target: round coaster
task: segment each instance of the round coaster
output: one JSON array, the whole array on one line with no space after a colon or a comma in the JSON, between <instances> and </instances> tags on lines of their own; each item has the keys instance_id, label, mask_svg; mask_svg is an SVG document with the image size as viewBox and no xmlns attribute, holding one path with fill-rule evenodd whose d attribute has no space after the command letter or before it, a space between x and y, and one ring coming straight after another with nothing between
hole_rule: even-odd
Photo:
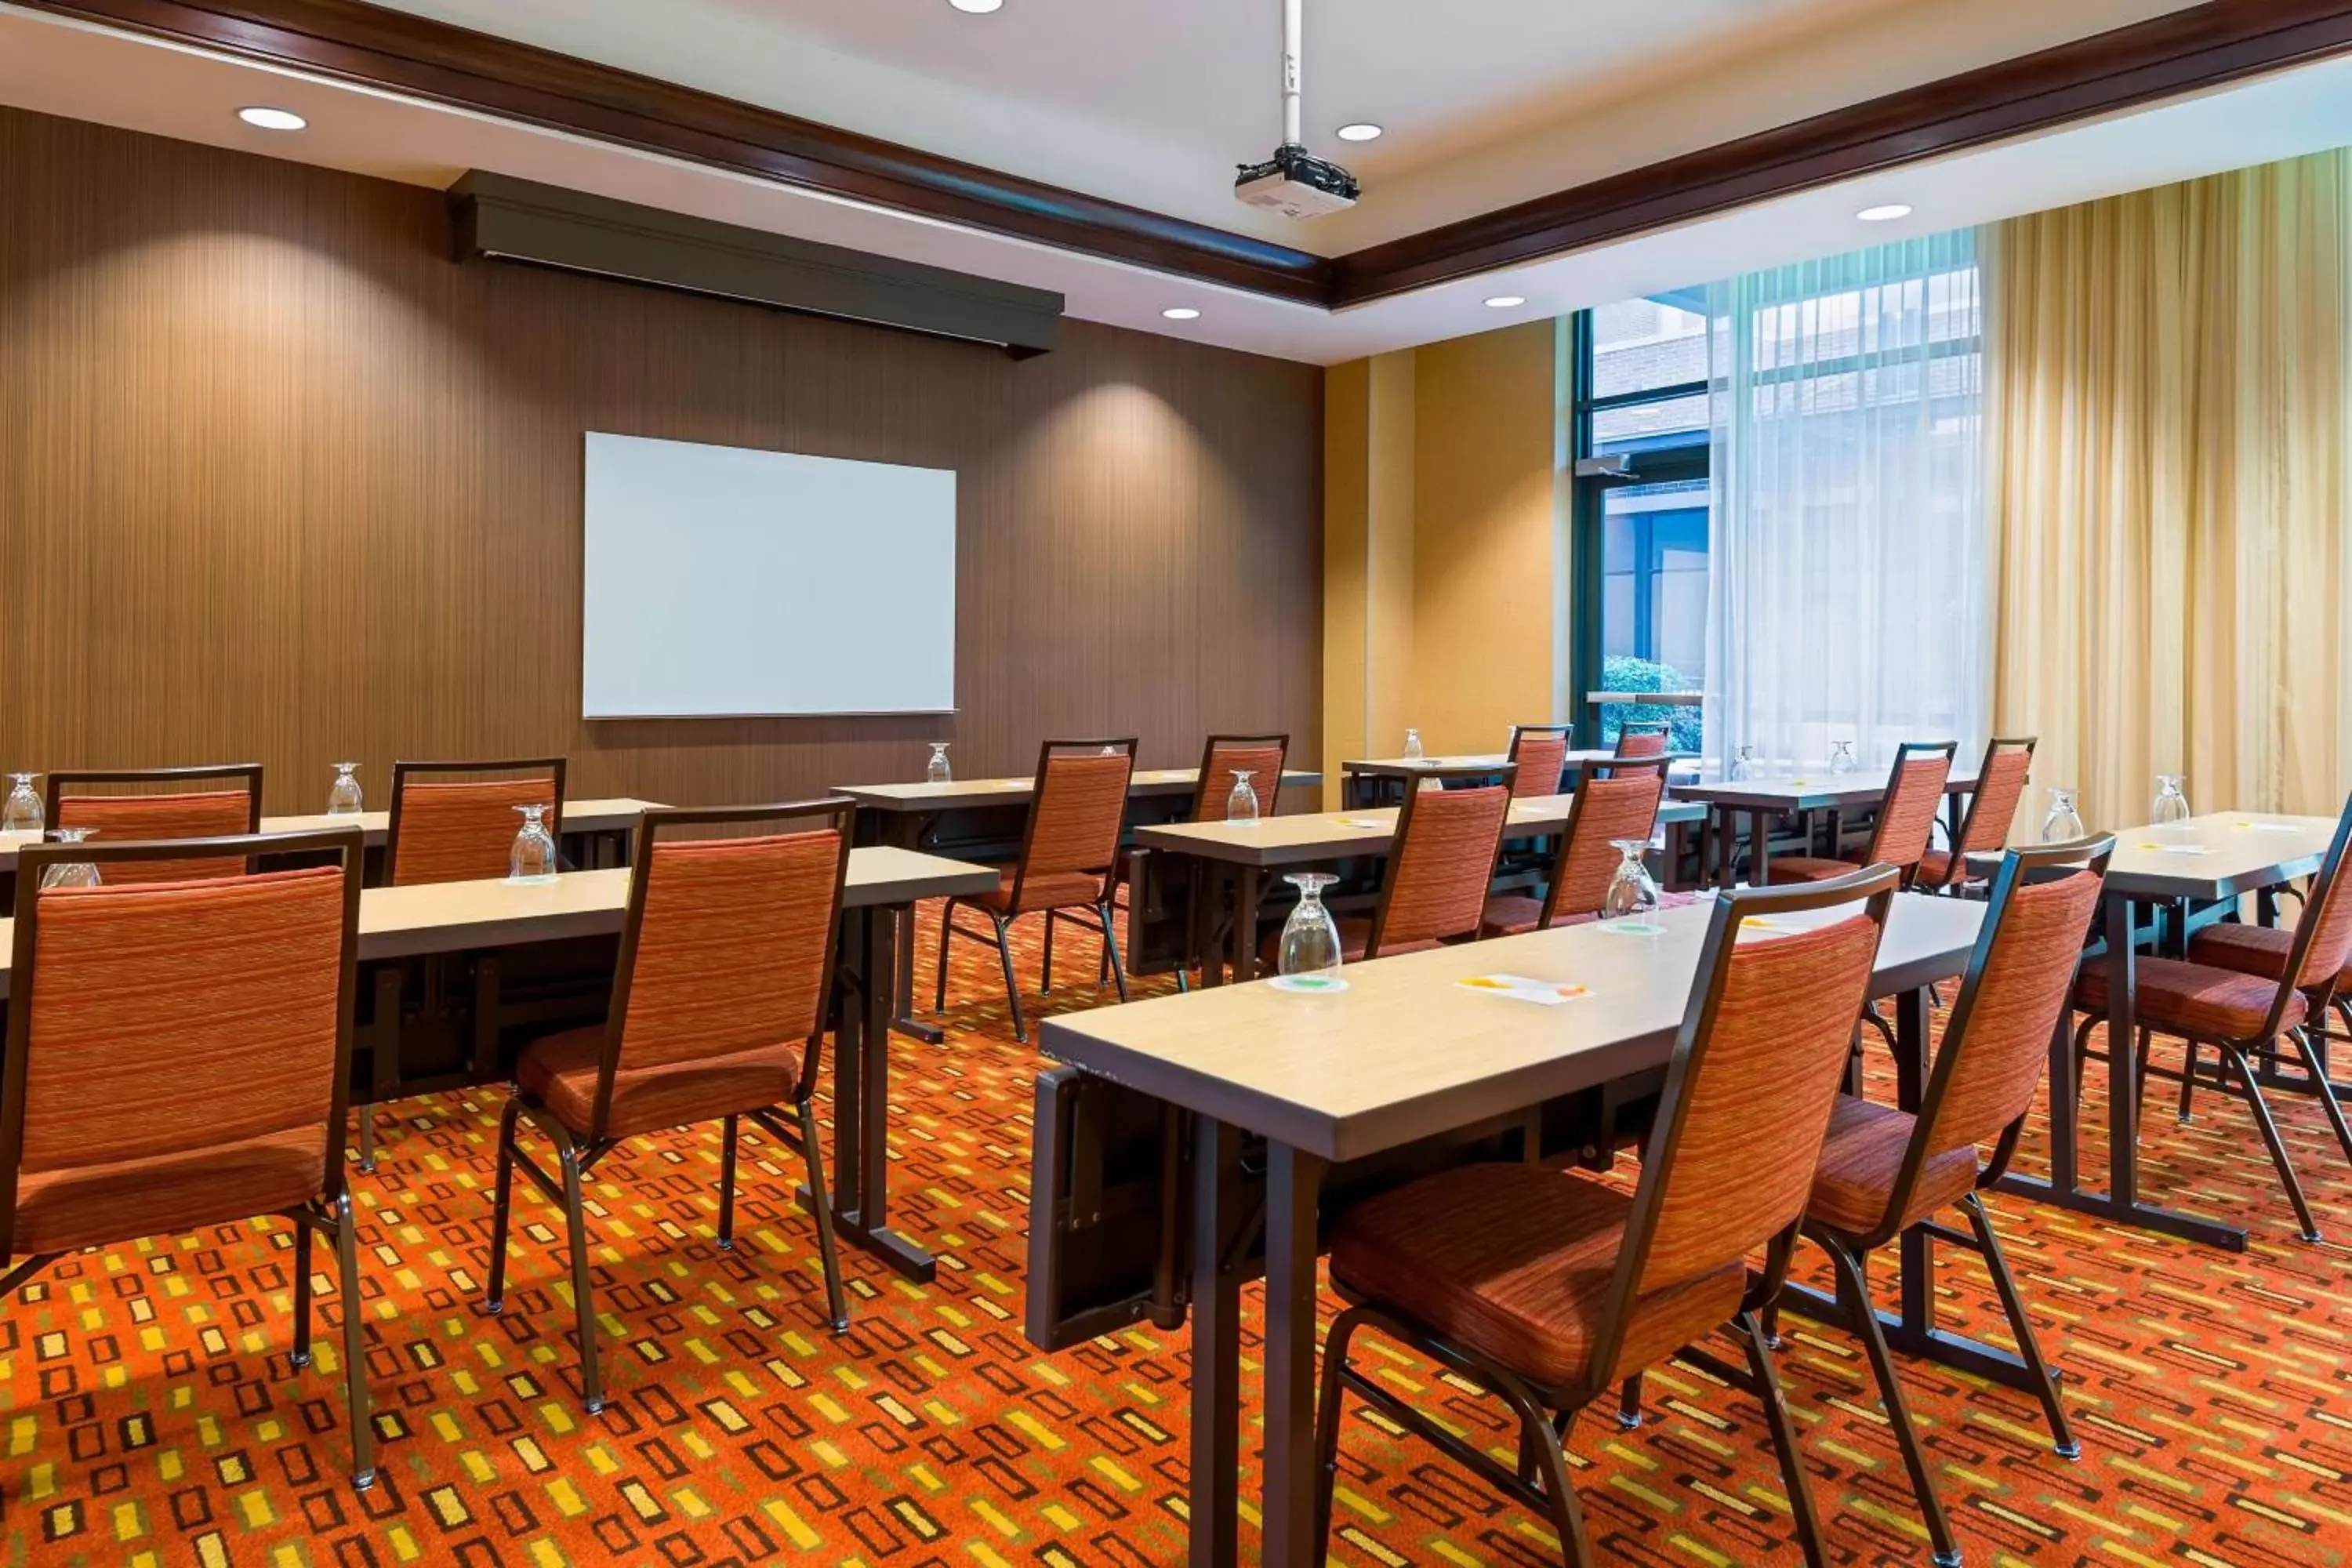
<instances>
[{"instance_id":1,"label":"round coaster","mask_svg":"<svg viewBox=\"0 0 2352 1568\"><path fill-rule=\"evenodd\" d=\"M1268 983L1271 988L1296 994L1336 994L1349 989L1347 980L1315 974L1276 976Z\"/></svg>"},{"instance_id":2,"label":"round coaster","mask_svg":"<svg viewBox=\"0 0 2352 1568\"><path fill-rule=\"evenodd\" d=\"M1664 934L1665 928L1657 924L1633 921L1619 920L1600 922L1601 930L1609 933L1622 936L1656 936Z\"/></svg>"}]
</instances>

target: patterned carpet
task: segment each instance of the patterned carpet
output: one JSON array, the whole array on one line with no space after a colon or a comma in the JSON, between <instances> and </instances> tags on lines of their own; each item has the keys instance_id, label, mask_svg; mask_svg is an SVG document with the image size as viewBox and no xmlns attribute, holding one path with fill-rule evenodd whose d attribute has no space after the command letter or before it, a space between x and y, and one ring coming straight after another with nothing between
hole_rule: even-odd
<instances>
[{"instance_id":1,"label":"patterned carpet","mask_svg":"<svg viewBox=\"0 0 2352 1568\"><path fill-rule=\"evenodd\" d=\"M938 1285L914 1289L850 1250L855 1327L838 1339L823 1330L813 1230L789 1200L797 1165L772 1145L748 1145L737 1253L714 1249L716 1130L630 1144L601 1168L592 1196L610 1409L593 1420L579 1410L557 1216L521 1183L507 1313L478 1311L498 1097L468 1093L406 1102L389 1119L380 1175L355 1177L383 1481L365 1497L350 1491L334 1333L308 1373L288 1370L290 1233L263 1223L70 1258L10 1303L0 1331L5 1562L49 1564L749 1563L1170 1564L1185 1555L1186 1340L1134 1331L1048 1359L1021 1336L1034 1054L1013 1043L990 953L964 950L944 1048L894 1041L894 1216L942 1259ZM2245 1218L2254 1248L2238 1258L1999 1199L1997 1216L2067 1390L2086 1457L2057 1461L2028 1399L1912 1363L1906 1382L1970 1563L2352 1565L2352 1305L2341 1238L2352 1237L2352 1178L2312 1105L2287 1100L2281 1117L2332 1241L2301 1245L2244 1109L2212 1100L2190 1128L2159 1111L2145 1142L2149 1186L2179 1206ZM1708 1565L1797 1562L1759 1415L1746 1398L1678 1369L1650 1375L1651 1424L1629 1436L1590 1418L1576 1430L1580 1490L1605 1562ZM1433 1457L1360 1418L1348 1426L1333 1560L1352 1564L1556 1563L1549 1531ZM1837 1562L1924 1562L1924 1538L1858 1348L1841 1333L1798 1323L1784 1365ZM1508 1436L1491 1405L1401 1358L1384 1374L1505 1451ZM2001 1322L1981 1268L1955 1256L1943 1270L1944 1321L1996 1341ZM1061 988L1051 1009L1093 1005L1091 984ZM329 1321L341 1321L330 1274L320 1275ZM1244 1554L1255 1551L1244 1489Z\"/></svg>"}]
</instances>

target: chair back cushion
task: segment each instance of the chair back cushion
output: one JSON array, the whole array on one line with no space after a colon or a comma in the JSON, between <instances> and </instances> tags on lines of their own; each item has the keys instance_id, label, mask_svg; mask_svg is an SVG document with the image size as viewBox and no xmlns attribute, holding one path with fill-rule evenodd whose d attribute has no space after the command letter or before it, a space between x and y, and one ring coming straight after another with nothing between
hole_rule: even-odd
<instances>
[{"instance_id":1,"label":"chair back cushion","mask_svg":"<svg viewBox=\"0 0 2352 1568\"><path fill-rule=\"evenodd\" d=\"M1063 752L1047 755L1038 776L1031 828L1021 868L1026 880L1076 873L1108 878L1116 859L1132 765L1131 754L1123 750L1108 754Z\"/></svg>"},{"instance_id":2,"label":"chair back cushion","mask_svg":"<svg viewBox=\"0 0 2352 1568\"><path fill-rule=\"evenodd\" d=\"M1497 784L1454 791L1424 786L1416 792L1401 820L1402 840L1394 850L1384 889L1378 937L1380 949L1391 950L1412 943L1474 936L1479 930L1511 795L1506 786Z\"/></svg>"},{"instance_id":3,"label":"chair back cushion","mask_svg":"<svg viewBox=\"0 0 2352 1568\"><path fill-rule=\"evenodd\" d=\"M1550 921L1599 912L1622 857L1613 841L1637 839L1647 842L1652 836L1664 787L1663 770L1642 767L1604 778L1587 774L1577 790L1577 802L1556 862L1548 896Z\"/></svg>"},{"instance_id":4,"label":"chair back cushion","mask_svg":"<svg viewBox=\"0 0 2352 1568\"><path fill-rule=\"evenodd\" d=\"M339 1041L345 876L337 867L214 880L56 889L40 895L26 1068L23 1171L29 1173L112 1164L317 1130L322 1185Z\"/></svg>"},{"instance_id":5,"label":"chair back cushion","mask_svg":"<svg viewBox=\"0 0 2352 1568\"><path fill-rule=\"evenodd\" d=\"M1984 962L1953 1007L1958 1030L1948 1030L1938 1055L1941 1096L1928 1109L1921 1136L1930 1155L1991 1142L2027 1110L2042 1079L2050 1041L2066 1004L2103 885L2103 878L2088 869L2014 886L1988 933Z\"/></svg>"},{"instance_id":6,"label":"chair back cushion","mask_svg":"<svg viewBox=\"0 0 2352 1568\"><path fill-rule=\"evenodd\" d=\"M425 783L403 780L396 840L391 847L394 885L402 886L499 878L509 874L510 850L523 822L515 808L529 805L546 806L552 817L556 790L551 775L540 775L476 782Z\"/></svg>"},{"instance_id":7,"label":"chair back cushion","mask_svg":"<svg viewBox=\"0 0 2352 1568\"><path fill-rule=\"evenodd\" d=\"M1251 785L1263 816L1275 815L1285 762L1285 749L1279 745L1239 746L1221 742L1212 747L1197 789L1193 817L1196 822L1223 822L1234 783L1234 770L1248 769Z\"/></svg>"},{"instance_id":8,"label":"chair back cushion","mask_svg":"<svg viewBox=\"0 0 2352 1568\"><path fill-rule=\"evenodd\" d=\"M657 1067L784 1044L801 1045L821 1029L827 992L826 955L838 910L841 834L826 829L748 838L656 842L653 847L625 1005L619 1065L624 1070Z\"/></svg>"},{"instance_id":9,"label":"chair back cushion","mask_svg":"<svg viewBox=\"0 0 2352 1568\"><path fill-rule=\"evenodd\" d=\"M1618 757L1632 759L1664 755L1669 748L1669 734L1662 730L1642 730L1622 729L1614 752Z\"/></svg>"},{"instance_id":10,"label":"chair back cushion","mask_svg":"<svg viewBox=\"0 0 2352 1568\"><path fill-rule=\"evenodd\" d=\"M1969 805L1960 853L1994 853L2003 848L2028 784L2033 752L2030 745L1994 743L1988 751Z\"/></svg>"},{"instance_id":11,"label":"chair back cushion","mask_svg":"<svg viewBox=\"0 0 2352 1568\"><path fill-rule=\"evenodd\" d=\"M58 798L56 826L98 828L95 841L108 844L242 836L253 829L253 796L247 789L146 795L68 795ZM173 882L242 876L247 868L242 857L116 862L109 865L102 875L110 883L123 884Z\"/></svg>"},{"instance_id":12,"label":"chair back cushion","mask_svg":"<svg viewBox=\"0 0 2352 1568\"><path fill-rule=\"evenodd\" d=\"M1512 784L1513 798L1538 798L1558 795L1569 748L1566 733L1545 731L1521 731L1515 734L1510 758L1518 765Z\"/></svg>"},{"instance_id":13,"label":"chair back cushion","mask_svg":"<svg viewBox=\"0 0 2352 1568\"><path fill-rule=\"evenodd\" d=\"M1643 1158L1643 1181L1663 1184L1638 1289L1644 1297L1746 1257L1795 1223L1806 1205L1874 960L1880 928L1865 915L1857 914L1814 930L1781 936L1749 935L1737 942L1722 991L1688 1054L1677 1058L1667 1086L1666 1103L1675 1101L1677 1078L1684 1110L1673 1124L1662 1121Z\"/></svg>"},{"instance_id":14,"label":"chair back cushion","mask_svg":"<svg viewBox=\"0 0 2352 1568\"><path fill-rule=\"evenodd\" d=\"M2294 983L2297 987L2315 992L2332 984L2352 961L2352 890L2347 890L2346 863L2339 858L2326 867L2301 920L2312 929L2312 939ZM2339 842L2344 834L2339 826Z\"/></svg>"},{"instance_id":15,"label":"chair back cushion","mask_svg":"<svg viewBox=\"0 0 2352 1568\"><path fill-rule=\"evenodd\" d=\"M1867 864L1906 869L1916 867L1930 847L1933 826L1943 803L1951 763L1949 752L1906 753L1890 782L1871 841Z\"/></svg>"}]
</instances>

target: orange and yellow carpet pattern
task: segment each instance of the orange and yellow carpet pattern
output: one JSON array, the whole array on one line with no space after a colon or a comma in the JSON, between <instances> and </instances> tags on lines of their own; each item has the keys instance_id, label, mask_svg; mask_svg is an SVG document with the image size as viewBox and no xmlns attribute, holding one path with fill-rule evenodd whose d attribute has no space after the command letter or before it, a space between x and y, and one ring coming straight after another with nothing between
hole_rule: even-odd
<instances>
[{"instance_id":1,"label":"orange and yellow carpet pattern","mask_svg":"<svg viewBox=\"0 0 2352 1568\"><path fill-rule=\"evenodd\" d=\"M893 1041L894 1221L940 1255L938 1283L917 1289L848 1249L855 1326L840 1338L824 1330L813 1229L790 1199L797 1162L772 1145L747 1144L736 1252L715 1249L716 1130L639 1141L600 1167L589 1195L610 1408L592 1418L579 1408L560 1216L520 1182L507 1312L479 1310L499 1096L480 1091L403 1102L388 1119L379 1174L354 1176L382 1481L364 1496L350 1489L335 1333L322 1325L313 1370L289 1370L290 1232L266 1222L72 1256L8 1302L0 1327L0 1562L61 1565L731 1564L1145 1565L1184 1560L1187 1340L1139 1330L1047 1358L1021 1334L1034 1053L1013 1041L992 953L960 952L944 1047ZM2145 1140L2147 1183L2170 1204L2251 1224L2252 1248L2235 1257L2001 1198L1994 1205L2086 1448L2079 1464L2055 1459L2030 1400L1917 1363L1906 1382L1970 1563L2182 1564L2332 1568L2352 1563L2352 1175L2309 1101L2285 1100L2281 1117L2331 1240L2301 1244L2244 1108L2210 1097L2191 1127L2159 1110ZM1605 1562L1709 1566L1798 1561L1759 1413L1743 1396L1672 1367L1650 1374L1650 1424L1632 1435L1589 1417L1574 1435L1580 1492ZM1332 1557L1348 1564L1557 1563L1544 1526L1366 1415L1348 1424ZM1862 1356L1843 1333L1792 1321L1783 1366L1838 1563L1923 1563L1926 1542ZM1382 1375L1507 1453L1507 1427L1473 1392L1399 1356ZM1944 1322L1993 1341L2004 1337L1987 1279L1970 1258L1951 1257L1941 1277ZM1089 954L1070 952L1083 983L1059 987L1046 1011L1096 1005ZM1244 1556L1253 1556L1254 1471L1244 1476ZM318 1275L328 1324L341 1317L330 1269Z\"/></svg>"}]
</instances>

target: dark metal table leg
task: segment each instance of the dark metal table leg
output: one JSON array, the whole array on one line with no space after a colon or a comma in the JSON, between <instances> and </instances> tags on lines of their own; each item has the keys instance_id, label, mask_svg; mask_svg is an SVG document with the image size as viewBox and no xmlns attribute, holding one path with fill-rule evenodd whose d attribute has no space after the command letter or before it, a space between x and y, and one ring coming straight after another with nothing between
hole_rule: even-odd
<instances>
[{"instance_id":1,"label":"dark metal table leg","mask_svg":"<svg viewBox=\"0 0 2352 1568\"><path fill-rule=\"evenodd\" d=\"M1233 1568L1237 1562L1239 1461L1240 1271L1226 1258L1238 1195L1240 1138L1235 1129L1204 1116L1194 1120L1191 1390L1190 1563L1192 1568Z\"/></svg>"},{"instance_id":2,"label":"dark metal table leg","mask_svg":"<svg viewBox=\"0 0 2352 1568\"><path fill-rule=\"evenodd\" d=\"M1266 1249L1264 1497L1261 1560L1268 1568L1307 1568L1322 1561L1314 1540L1318 1206L1324 1161L1277 1142L1269 1147Z\"/></svg>"}]
</instances>

